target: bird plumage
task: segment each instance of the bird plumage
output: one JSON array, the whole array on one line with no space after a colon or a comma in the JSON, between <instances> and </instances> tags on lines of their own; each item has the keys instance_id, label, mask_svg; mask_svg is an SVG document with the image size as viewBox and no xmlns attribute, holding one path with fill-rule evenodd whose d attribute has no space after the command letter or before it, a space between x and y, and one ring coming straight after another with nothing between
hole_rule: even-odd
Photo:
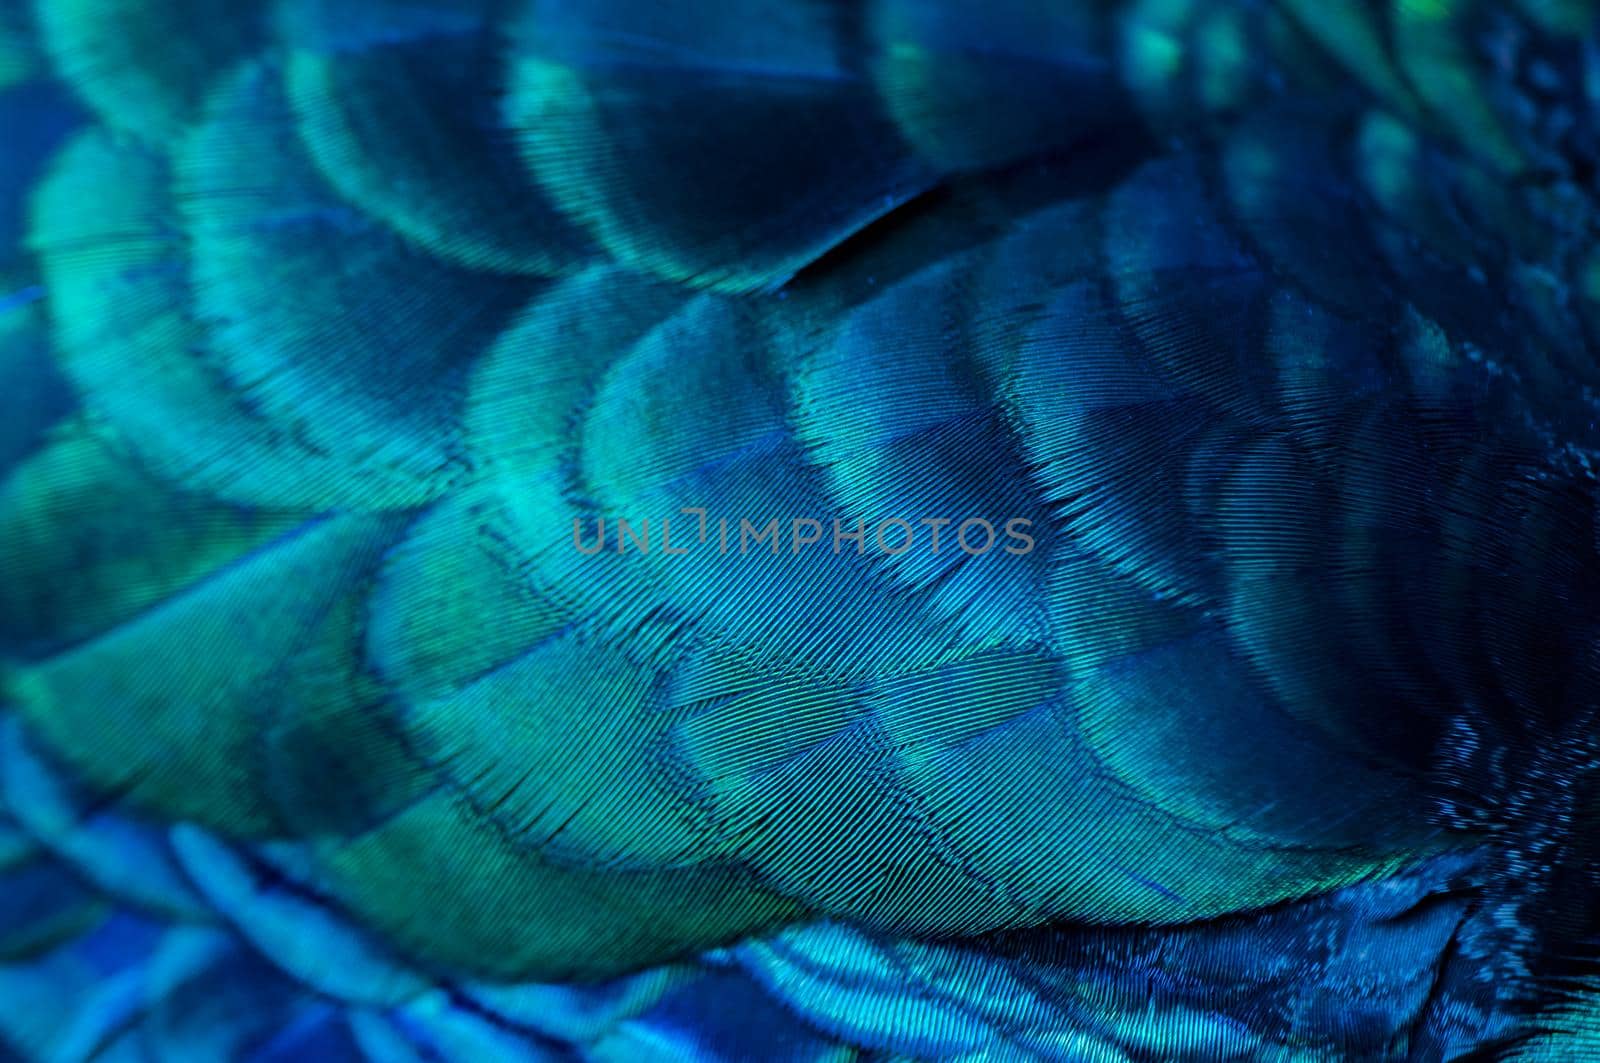
<instances>
[{"instance_id":1,"label":"bird plumage","mask_svg":"<svg viewBox=\"0 0 1600 1063\"><path fill-rule=\"evenodd\" d=\"M0 169L0 381L13 382L0 449L0 992L0 1047L28 1058L1426 1059L1580 1057L1594 1042L1594 706L1600 683L1600 530L1595 501L1597 47L1586 2L1135 0L1126 3L542 0L0 1L0 109L18 129ZM998 541L969 550L969 521Z\"/></svg>"}]
</instances>

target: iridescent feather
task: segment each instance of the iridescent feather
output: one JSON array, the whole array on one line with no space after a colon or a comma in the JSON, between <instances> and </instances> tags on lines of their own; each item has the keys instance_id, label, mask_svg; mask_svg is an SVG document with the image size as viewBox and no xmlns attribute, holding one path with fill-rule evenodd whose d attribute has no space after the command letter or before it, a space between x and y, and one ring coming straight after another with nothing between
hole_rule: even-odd
<instances>
[{"instance_id":1,"label":"iridescent feather","mask_svg":"<svg viewBox=\"0 0 1600 1063\"><path fill-rule=\"evenodd\" d=\"M0 754L0 1059L1243 1059L1581 1059L1597 1040L1596 696L1600 689L1599 399L1600 44L1587 0L1097 0L946 5L926 0L600 0L0 0Z\"/></svg>"}]
</instances>

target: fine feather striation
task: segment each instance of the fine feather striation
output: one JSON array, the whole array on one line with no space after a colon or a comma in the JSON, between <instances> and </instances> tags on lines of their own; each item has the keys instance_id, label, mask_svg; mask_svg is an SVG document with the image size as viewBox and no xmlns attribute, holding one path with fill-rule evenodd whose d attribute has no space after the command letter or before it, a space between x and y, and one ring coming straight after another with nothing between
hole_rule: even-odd
<instances>
[{"instance_id":1,"label":"fine feather striation","mask_svg":"<svg viewBox=\"0 0 1600 1063\"><path fill-rule=\"evenodd\" d=\"M734 999L796 1055L1316 1058L1449 1054L1499 1041L1589 933L1588 754L1598 633L1592 333L1596 325L1582 11L1568 4L1007 4L956 13L902 0L659 8L636 4L291 1L234 11L88 2L36 6L37 46L0 94L30 89L47 63L93 115L66 143L69 104L6 180L28 232L0 310L0 372L40 390L0 455L0 640L5 726L0 825L1 972L25 993L74 993L100 947L145 994L96 1004L69 1037L239 1058L302 1050L384 1059L444 1053L749 1054L748 1033L707 1002ZM968 553L956 531L969 517L1029 528L1029 550ZM39 1001L38 1020L0 1020L0 1044L42 1055L65 1004ZM1551 1027L1584 1037L1584 994ZM0 39L28 43L28 19L4 19Z\"/></svg>"}]
</instances>

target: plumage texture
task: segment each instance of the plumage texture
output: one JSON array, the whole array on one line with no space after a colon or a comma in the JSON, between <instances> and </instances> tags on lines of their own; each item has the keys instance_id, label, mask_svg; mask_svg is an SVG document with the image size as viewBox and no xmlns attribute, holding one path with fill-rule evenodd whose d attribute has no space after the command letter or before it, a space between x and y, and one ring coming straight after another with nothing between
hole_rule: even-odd
<instances>
[{"instance_id":1,"label":"plumage texture","mask_svg":"<svg viewBox=\"0 0 1600 1063\"><path fill-rule=\"evenodd\" d=\"M1237 1060L1582 1058L1597 1041L1595 778L1600 659L1599 364L1600 42L1587 0L1003 0L979 6L916 0L247 0L0 0L0 403L0 1059L898 1059Z\"/></svg>"}]
</instances>

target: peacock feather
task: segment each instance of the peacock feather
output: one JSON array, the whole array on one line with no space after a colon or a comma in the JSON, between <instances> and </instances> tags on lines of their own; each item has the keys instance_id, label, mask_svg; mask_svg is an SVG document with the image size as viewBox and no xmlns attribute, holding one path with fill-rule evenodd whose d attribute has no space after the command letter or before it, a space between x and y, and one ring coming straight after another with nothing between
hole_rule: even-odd
<instances>
[{"instance_id":1,"label":"peacock feather","mask_svg":"<svg viewBox=\"0 0 1600 1063\"><path fill-rule=\"evenodd\" d=\"M1600 1059L1600 4L1576 0L0 0L0 1061L798 1060L1316 1061Z\"/></svg>"}]
</instances>

